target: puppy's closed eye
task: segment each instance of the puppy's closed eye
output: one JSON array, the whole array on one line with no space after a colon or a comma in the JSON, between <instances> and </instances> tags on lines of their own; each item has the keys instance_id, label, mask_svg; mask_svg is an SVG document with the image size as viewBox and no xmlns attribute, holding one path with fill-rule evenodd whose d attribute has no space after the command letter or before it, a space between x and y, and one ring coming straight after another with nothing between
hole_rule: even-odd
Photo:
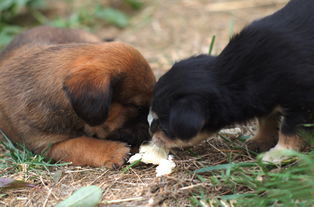
<instances>
[{"instance_id":1,"label":"puppy's closed eye","mask_svg":"<svg viewBox=\"0 0 314 207\"><path fill-rule=\"evenodd\" d=\"M112 88L110 83L110 79L106 75L101 73L97 68L86 68L75 72L70 75L65 81L63 87L71 103L74 110L80 118L92 126L98 125L102 123L107 119L109 108L112 98Z\"/></svg>"},{"instance_id":2,"label":"puppy's closed eye","mask_svg":"<svg viewBox=\"0 0 314 207\"><path fill-rule=\"evenodd\" d=\"M197 135L197 134L203 127L205 123L206 118L205 117L205 113L202 109L198 102L193 100L181 99L174 104L171 109L169 121L170 131L172 134L183 139L188 139Z\"/></svg>"}]
</instances>

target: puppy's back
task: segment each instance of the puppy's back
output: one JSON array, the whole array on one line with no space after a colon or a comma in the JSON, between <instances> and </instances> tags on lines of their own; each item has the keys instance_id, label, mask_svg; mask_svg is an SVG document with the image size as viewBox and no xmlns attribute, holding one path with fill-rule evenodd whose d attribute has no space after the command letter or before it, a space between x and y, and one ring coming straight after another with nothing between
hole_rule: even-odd
<instances>
[{"instance_id":1,"label":"puppy's back","mask_svg":"<svg viewBox=\"0 0 314 207\"><path fill-rule=\"evenodd\" d=\"M64 44L71 43L86 43L101 42L101 39L89 33L82 30L75 29L59 28L47 26L39 26L22 33L14 38L14 39L0 54L0 58L8 54L14 50L23 46L27 44L46 45Z\"/></svg>"},{"instance_id":2,"label":"puppy's back","mask_svg":"<svg viewBox=\"0 0 314 207\"><path fill-rule=\"evenodd\" d=\"M0 51L0 71L5 76L0 78L0 98L0 129L4 130L7 135L14 141L18 141L20 136L18 127L21 115L17 116L11 116L19 111L27 111L25 108L26 106L22 104L21 105L9 107L14 103L21 101L21 99L29 104L32 100L27 100L31 97L38 97L42 94L40 88L37 92L39 96L31 96L30 93L36 88L33 82L36 80L54 81L45 68L55 64L52 68L56 68L59 64L54 61L55 57L50 60L49 53L46 55L48 48L63 48L62 44L71 47L72 43L78 43L83 45L87 43L101 42L101 39L91 34L81 30L73 29L58 28L47 26L39 26L24 32L16 36L10 44L2 51ZM41 76L40 73L36 73L36 70L46 71L45 76ZM61 92L57 90L58 86L55 86L52 91L58 91L59 97ZM42 58L47 58L39 64L37 59L41 59ZM38 100L51 98L44 96ZM49 83L44 84L49 86ZM41 88L38 84L37 87ZM43 118L40 119L44 122ZM52 56L57 57L58 55Z\"/></svg>"}]
</instances>

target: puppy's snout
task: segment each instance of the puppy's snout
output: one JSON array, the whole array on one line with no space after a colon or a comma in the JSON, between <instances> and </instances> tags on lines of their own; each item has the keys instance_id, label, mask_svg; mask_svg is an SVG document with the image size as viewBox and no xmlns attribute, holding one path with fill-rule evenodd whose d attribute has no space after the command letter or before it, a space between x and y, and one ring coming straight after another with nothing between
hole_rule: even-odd
<instances>
[{"instance_id":1,"label":"puppy's snout","mask_svg":"<svg viewBox=\"0 0 314 207\"><path fill-rule=\"evenodd\" d=\"M153 119L150 125L150 126L149 130L151 134L154 134L155 133L160 129L159 124L159 120L157 119Z\"/></svg>"},{"instance_id":2,"label":"puppy's snout","mask_svg":"<svg viewBox=\"0 0 314 207\"><path fill-rule=\"evenodd\" d=\"M153 133L151 134L153 134L152 137L152 141L157 144L161 146L166 146L168 142L168 136L167 138L165 134L162 130L158 130L158 129Z\"/></svg>"}]
</instances>

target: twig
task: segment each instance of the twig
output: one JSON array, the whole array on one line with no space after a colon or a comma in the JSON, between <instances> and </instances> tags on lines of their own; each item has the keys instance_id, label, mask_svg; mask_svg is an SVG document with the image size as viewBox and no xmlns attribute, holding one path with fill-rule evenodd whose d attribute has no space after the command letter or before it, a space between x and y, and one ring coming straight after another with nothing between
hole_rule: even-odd
<instances>
[{"instance_id":1,"label":"twig","mask_svg":"<svg viewBox=\"0 0 314 207\"><path fill-rule=\"evenodd\" d=\"M54 198L59 198L53 193L52 192L51 188L48 187L45 183L41 175L39 178L42 184L48 191L49 196L48 196L49 198L50 194L52 194Z\"/></svg>"},{"instance_id":2,"label":"twig","mask_svg":"<svg viewBox=\"0 0 314 207\"><path fill-rule=\"evenodd\" d=\"M213 148L217 151L219 152L226 157L227 155L219 149L213 145L214 144L209 143L211 146Z\"/></svg>"},{"instance_id":3,"label":"twig","mask_svg":"<svg viewBox=\"0 0 314 207\"><path fill-rule=\"evenodd\" d=\"M93 185L97 180L105 175L109 170L107 170L99 176L90 183L89 185Z\"/></svg>"},{"instance_id":4,"label":"twig","mask_svg":"<svg viewBox=\"0 0 314 207\"><path fill-rule=\"evenodd\" d=\"M207 10L208 11L215 12L219 12L235 10L250 8L260 7L269 6L287 3L289 1L285 0L276 0L278 1L271 0L257 1L249 0L251 1L245 0L240 0L238 1L234 1L222 2L212 3L208 5Z\"/></svg>"},{"instance_id":5,"label":"twig","mask_svg":"<svg viewBox=\"0 0 314 207\"><path fill-rule=\"evenodd\" d=\"M143 197L135 197L131 198L121 199L106 201L105 204L110 204L119 203L133 201L142 200L146 198Z\"/></svg>"},{"instance_id":6,"label":"twig","mask_svg":"<svg viewBox=\"0 0 314 207\"><path fill-rule=\"evenodd\" d=\"M52 189L49 189L48 194L43 204L43 207L45 207L47 205L48 201L49 198L52 192Z\"/></svg>"},{"instance_id":7,"label":"twig","mask_svg":"<svg viewBox=\"0 0 314 207\"><path fill-rule=\"evenodd\" d=\"M81 172L90 171L96 171L93 169L84 169L80 170L68 170L64 172L68 174L73 173Z\"/></svg>"},{"instance_id":8,"label":"twig","mask_svg":"<svg viewBox=\"0 0 314 207\"><path fill-rule=\"evenodd\" d=\"M179 190L187 190L202 186L205 186L204 183L199 183L201 184L192 185L180 188Z\"/></svg>"},{"instance_id":9,"label":"twig","mask_svg":"<svg viewBox=\"0 0 314 207\"><path fill-rule=\"evenodd\" d=\"M131 167L131 171L136 175L140 182L142 182L144 185L144 183L141 178L136 172L137 171L134 171Z\"/></svg>"},{"instance_id":10,"label":"twig","mask_svg":"<svg viewBox=\"0 0 314 207\"><path fill-rule=\"evenodd\" d=\"M105 192L104 190L103 195L104 197L111 188L113 186L121 179L119 178L117 179L108 186L107 185ZM99 185L100 187L104 185L104 183L103 183Z\"/></svg>"},{"instance_id":11,"label":"twig","mask_svg":"<svg viewBox=\"0 0 314 207\"><path fill-rule=\"evenodd\" d=\"M243 151L244 150L240 150L226 149L220 149L221 152L229 152L242 153Z\"/></svg>"}]
</instances>

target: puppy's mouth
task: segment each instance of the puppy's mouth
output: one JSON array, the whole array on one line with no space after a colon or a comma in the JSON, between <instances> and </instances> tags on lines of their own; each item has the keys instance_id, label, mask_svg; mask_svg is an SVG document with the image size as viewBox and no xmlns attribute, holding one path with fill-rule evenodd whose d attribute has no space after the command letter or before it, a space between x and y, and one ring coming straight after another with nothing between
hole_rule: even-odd
<instances>
[{"instance_id":1,"label":"puppy's mouth","mask_svg":"<svg viewBox=\"0 0 314 207\"><path fill-rule=\"evenodd\" d=\"M199 132L196 136L192 137L189 139L181 139L174 137L169 137L163 128L161 127L159 119L156 113L154 113L151 109L147 119L150 126L150 130L149 130L152 137L152 141L157 145L170 149L171 148L184 148L192 146L199 143L203 140L209 137L215 133L216 132Z\"/></svg>"},{"instance_id":2,"label":"puppy's mouth","mask_svg":"<svg viewBox=\"0 0 314 207\"><path fill-rule=\"evenodd\" d=\"M155 132L152 137L152 140L156 145L163 146L169 149L172 148L184 148L193 146L196 144L200 143L201 141L206 139L212 135L214 133L205 133L201 132L194 137L188 140L182 140L177 138L173 139L174 138L169 138L162 130L158 130L160 131Z\"/></svg>"}]
</instances>

